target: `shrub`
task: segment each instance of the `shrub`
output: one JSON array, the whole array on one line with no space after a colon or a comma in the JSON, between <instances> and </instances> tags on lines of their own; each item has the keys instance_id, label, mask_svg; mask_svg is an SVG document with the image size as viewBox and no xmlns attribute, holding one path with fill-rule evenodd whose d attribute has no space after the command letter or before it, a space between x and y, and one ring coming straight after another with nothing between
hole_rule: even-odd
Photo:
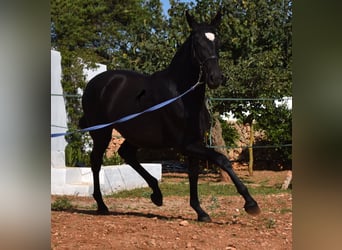
<instances>
[{"instance_id":1,"label":"shrub","mask_svg":"<svg viewBox=\"0 0 342 250\"><path fill-rule=\"evenodd\" d=\"M64 197L58 197L51 205L51 209L57 211L70 210L74 207L73 206L70 201L67 197L63 196Z\"/></svg>"}]
</instances>

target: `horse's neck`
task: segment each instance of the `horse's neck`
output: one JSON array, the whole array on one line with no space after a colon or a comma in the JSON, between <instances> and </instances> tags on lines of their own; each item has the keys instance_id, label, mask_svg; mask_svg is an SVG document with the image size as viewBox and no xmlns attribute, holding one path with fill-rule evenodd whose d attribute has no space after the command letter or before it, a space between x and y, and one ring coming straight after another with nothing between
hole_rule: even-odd
<instances>
[{"instance_id":1,"label":"horse's neck","mask_svg":"<svg viewBox=\"0 0 342 250\"><path fill-rule=\"evenodd\" d=\"M191 42L189 37L186 41L179 49L172 60L168 68L168 75L179 84L181 84L184 88L188 88L188 87L193 85L197 82L199 74L199 66L195 64L192 59L191 50Z\"/></svg>"}]
</instances>

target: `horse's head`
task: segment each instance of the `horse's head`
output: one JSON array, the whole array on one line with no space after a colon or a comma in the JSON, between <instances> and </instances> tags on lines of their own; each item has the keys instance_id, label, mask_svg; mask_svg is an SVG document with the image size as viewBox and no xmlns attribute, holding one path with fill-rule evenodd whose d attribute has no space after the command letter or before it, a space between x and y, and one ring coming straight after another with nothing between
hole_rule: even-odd
<instances>
[{"instance_id":1,"label":"horse's head","mask_svg":"<svg viewBox=\"0 0 342 250\"><path fill-rule=\"evenodd\" d=\"M205 23L197 23L191 15L186 10L186 15L187 21L192 30L192 55L194 60L199 64L202 69L204 80L207 84L209 88L216 88L222 83L224 78L218 64L218 59L219 39L216 32L217 28L220 23L221 19L221 12L219 11L209 24Z\"/></svg>"}]
</instances>

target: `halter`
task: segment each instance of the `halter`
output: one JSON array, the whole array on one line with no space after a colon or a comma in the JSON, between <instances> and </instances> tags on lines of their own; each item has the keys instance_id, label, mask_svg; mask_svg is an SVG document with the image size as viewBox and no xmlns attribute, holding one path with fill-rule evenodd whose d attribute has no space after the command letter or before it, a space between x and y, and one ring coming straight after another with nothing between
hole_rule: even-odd
<instances>
[{"instance_id":1,"label":"halter","mask_svg":"<svg viewBox=\"0 0 342 250\"><path fill-rule=\"evenodd\" d=\"M206 58L202 61L200 59L196 54L196 51L194 47L194 39L192 34L191 45L191 47L194 58L196 59L200 66L200 77L202 74L202 69L206 62L210 60L217 59L219 58L215 55L212 55ZM215 48L215 43L214 45L214 50Z\"/></svg>"},{"instance_id":2,"label":"halter","mask_svg":"<svg viewBox=\"0 0 342 250\"><path fill-rule=\"evenodd\" d=\"M207 57L206 59L201 62L202 61L198 60L201 68L208 60L217 59L218 59L218 57L214 55Z\"/></svg>"},{"instance_id":3,"label":"halter","mask_svg":"<svg viewBox=\"0 0 342 250\"><path fill-rule=\"evenodd\" d=\"M193 56L199 64L200 67L199 74L197 82L193 85L193 88L196 88L198 85L203 84L205 83L203 82L201 82L201 80L203 73L203 67L207 61L215 59L219 59L218 58L216 55L212 55L206 58L202 61L200 59L196 54L196 51L194 47L194 39L192 35L191 44L191 48L193 55Z\"/></svg>"},{"instance_id":4,"label":"halter","mask_svg":"<svg viewBox=\"0 0 342 250\"><path fill-rule=\"evenodd\" d=\"M197 81L195 85L193 86L194 88L199 85L202 84L204 84L204 82L201 82L201 80L203 73L203 68L204 64L209 60L216 59L219 57L212 55L214 56L211 56L202 61L201 63L200 59L199 61L195 54L195 49L194 52L194 57L198 60L200 68L199 72L199 76Z\"/></svg>"}]
</instances>

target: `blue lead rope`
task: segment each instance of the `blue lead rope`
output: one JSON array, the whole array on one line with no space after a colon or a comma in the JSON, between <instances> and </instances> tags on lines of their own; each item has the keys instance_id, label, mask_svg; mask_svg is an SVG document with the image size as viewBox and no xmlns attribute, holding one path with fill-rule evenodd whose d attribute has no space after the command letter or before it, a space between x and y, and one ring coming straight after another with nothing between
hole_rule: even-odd
<instances>
[{"instance_id":1,"label":"blue lead rope","mask_svg":"<svg viewBox=\"0 0 342 250\"><path fill-rule=\"evenodd\" d=\"M103 124L101 124L93 126L79 130L69 132L61 133L53 133L51 134L51 138L56 137L68 135L77 132L84 132L96 130L104 128L110 126L114 124L125 122L129 120L133 119L145 113L154 111L166 106L179 99L190 92L191 91L195 89L201 83L198 79L198 82L189 89L180 95L171 99L167 100L163 102L153 106L141 112L136 113L129 115L128 115L117 120L109 123Z\"/></svg>"}]
</instances>

